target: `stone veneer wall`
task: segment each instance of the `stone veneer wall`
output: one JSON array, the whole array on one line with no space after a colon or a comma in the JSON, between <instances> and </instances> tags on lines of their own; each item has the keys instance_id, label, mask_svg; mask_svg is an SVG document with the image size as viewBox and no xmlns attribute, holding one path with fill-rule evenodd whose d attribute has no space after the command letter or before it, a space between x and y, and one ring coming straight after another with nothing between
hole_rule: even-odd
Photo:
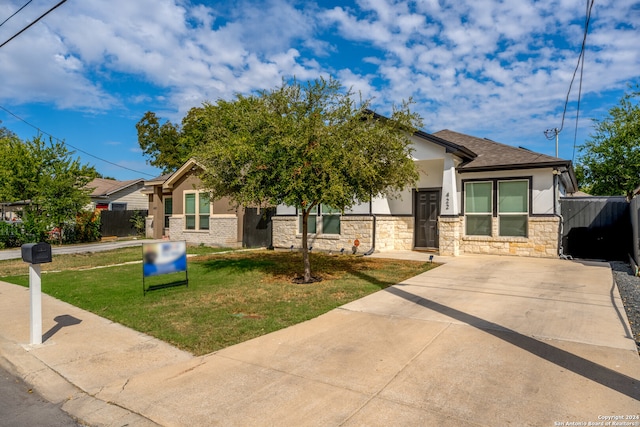
<instances>
[{"instance_id":1,"label":"stone veneer wall","mask_svg":"<svg viewBox=\"0 0 640 427\"><path fill-rule=\"evenodd\" d=\"M461 217L439 217L438 220L439 250L439 254L445 256L456 256L460 255L460 246L461 242L460 238L461 224Z\"/></svg>"},{"instance_id":2,"label":"stone veneer wall","mask_svg":"<svg viewBox=\"0 0 640 427\"><path fill-rule=\"evenodd\" d=\"M239 247L243 243L237 241L238 220L235 215L215 215L209 219L210 230L185 230L184 217L180 216L174 217L170 217L169 221L170 229L169 227L171 240L179 241L183 240L190 244L203 244L209 246Z\"/></svg>"},{"instance_id":3,"label":"stone veneer wall","mask_svg":"<svg viewBox=\"0 0 640 427\"><path fill-rule=\"evenodd\" d=\"M414 245L414 221L413 217L394 217L380 216L376 218L376 250L382 252L396 250L412 250Z\"/></svg>"},{"instance_id":4,"label":"stone veneer wall","mask_svg":"<svg viewBox=\"0 0 640 427\"><path fill-rule=\"evenodd\" d=\"M320 233L309 235L308 244L316 250L339 252L343 248L347 251L351 251L356 239L360 241L359 252L366 252L372 247L373 216L341 216L341 235ZM376 217L376 251L405 250L411 250L413 246L413 217ZM288 248L293 247L297 249L302 248L302 236L299 232L298 217L294 216L276 216L272 217L273 225L273 243L276 248ZM320 219L317 226L321 227Z\"/></svg>"},{"instance_id":5,"label":"stone veneer wall","mask_svg":"<svg viewBox=\"0 0 640 427\"><path fill-rule=\"evenodd\" d=\"M153 238L153 216L147 216L145 219L145 236L148 238Z\"/></svg>"},{"instance_id":6,"label":"stone veneer wall","mask_svg":"<svg viewBox=\"0 0 640 427\"><path fill-rule=\"evenodd\" d=\"M498 219L493 217L492 230L493 236L464 236L464 217L454 218L441 217L439 221L440 249L440 255L451 255L455 256L464 253L507 255L554 258L558 256L558 245L559 217L548 216L550 217L529 217L528 224L528 237L498 237Z\"/></svg>"}]
</instances>

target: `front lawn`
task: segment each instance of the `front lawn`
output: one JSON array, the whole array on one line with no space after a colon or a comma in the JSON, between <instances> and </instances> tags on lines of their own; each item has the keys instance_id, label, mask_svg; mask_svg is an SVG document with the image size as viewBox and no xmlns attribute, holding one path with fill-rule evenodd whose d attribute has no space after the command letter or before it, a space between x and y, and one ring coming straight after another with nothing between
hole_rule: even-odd
<instances>
[{"instance_id":1,"label":"front lawn","mask_svg":"<svg viewBox=\"0 0 640 427\"><path fill-rule=\"evenodd\" d=\"M143 296L141 264L123 265L92 270L51 272L42 275L42 291L76 306L160 339L196 355L202 355L318 316L334 308L433 268L436 264L339 255L312 254L313 275L322 277L322 282L306 285L294 284L291 280L301 272L301 253L266 251L262 250L193 257L188 260L189 285L152 291ZM28 287L28 277L21 275L1 278L6 281ZM128 260L133 257L127 250L122 250ZM86 257L102 258L103 254L93 254Z\"/></svg>"}]
</instances>

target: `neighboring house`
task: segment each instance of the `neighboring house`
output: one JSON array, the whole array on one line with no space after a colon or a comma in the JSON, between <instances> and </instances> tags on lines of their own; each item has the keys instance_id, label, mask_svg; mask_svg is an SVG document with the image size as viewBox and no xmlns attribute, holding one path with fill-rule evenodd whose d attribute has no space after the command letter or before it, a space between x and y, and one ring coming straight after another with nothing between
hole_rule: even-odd
<instances>
[{"instance_id":1,"label":"neighboring house","mask_svg":"<svg viewBox=\"0 0 640 427\"><path fill-rule=\"evenodd\" d=\"M8 202L0 203L0 220L7 222L14 222L21 221L20 216L22 211L24 207L29 205L32 202L29 200L22 200L24 201Z\"/></svg>"},{"instance_id":2,"label":"neighboring house","mask_svg":"<svg viewBox=\"0 0 640 427\"><path fill-rule=\"evenodd\" d=\"M321 206L309 220L309 244L314 250L351 251L355 241L359 242L359 251L432 250L442 255L457 255L465 253L478 253L549 257L558 257L561 223L558 198L577 191L576 178L570 161L443 129L433 134L418 131L412 137L414 151L413 156L421 176L415 188L389 198L377 198L368 203L357 204L351 209L342 213L329 206ZM279 206L273 219L273 245L280 248L301 247L301 219L296 207Z\"/></svg>"},{"instance_id":3,"label":"neighboring house","mask_svg":"<svg viewBox=\"0 0 640 427\"><path fill-rule=\"evenodd\" d=\"M147 221L146 236L152 238L171 238L171 240L183 240L191 244L202 244L214 246L229 246L234 247L242 245L243 229L242 230L244 210L231 204L228 199L210 201L208 192L202 188L201 182L197 174L200 167L194 159L190 159L179 169L175 173L163 175L145 182L145 187L143 191L148 197L149 211Z\"/></svg>"},{"instance_id":4,"label":"neighboring house","mask_svg":"<svg viewBox=\"0 0 640 427\"><path fill-rule=\"evenodd\" d=\"M144 179L137 179L125 181L119 181L110 179L96 178L85 186L93 191L90 193L91 202L90 209L117 211L134 210L148 210L148 196L141 191L144 186Z\"/></svg>"}]
</instances>

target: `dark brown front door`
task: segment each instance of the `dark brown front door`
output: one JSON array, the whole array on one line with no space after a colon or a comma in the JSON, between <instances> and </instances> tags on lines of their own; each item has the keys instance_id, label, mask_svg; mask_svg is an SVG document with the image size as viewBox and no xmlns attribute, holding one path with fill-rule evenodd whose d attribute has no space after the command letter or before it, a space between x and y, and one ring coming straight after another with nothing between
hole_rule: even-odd
<instances>
[{"instance_id":1,"label":"dark brown front door","mask_svg":"<svg viewBox=\"0 0 640 427\"><path fill-rule=\"evenodd\" d=\"M440 190L424 190L415 192L415 248L438 248L438 225L437 223L439 211L440 197Z\"/></svg>"}]
</instances>

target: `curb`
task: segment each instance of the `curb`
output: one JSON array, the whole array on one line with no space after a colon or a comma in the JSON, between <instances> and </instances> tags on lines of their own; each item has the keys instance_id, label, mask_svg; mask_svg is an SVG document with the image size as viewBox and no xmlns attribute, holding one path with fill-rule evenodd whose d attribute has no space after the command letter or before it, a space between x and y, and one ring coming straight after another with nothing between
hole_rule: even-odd
<instances>
[{"instance_id":1,"label":"curb","mask_svg":"<svg viewBox=\"0 0 640 427\"><path fill-rule=\"evenodd\" d=\"M60 406L61 409L82 425L100 427L120 427L124 426L157 427L160 425L151 420L127 409L102 400L88 394L62 376L52 368L30 353L28 345L22 345L8 340L0 335L0 366L21 378L46 400Z\"/></svg>"}]
</instances>

